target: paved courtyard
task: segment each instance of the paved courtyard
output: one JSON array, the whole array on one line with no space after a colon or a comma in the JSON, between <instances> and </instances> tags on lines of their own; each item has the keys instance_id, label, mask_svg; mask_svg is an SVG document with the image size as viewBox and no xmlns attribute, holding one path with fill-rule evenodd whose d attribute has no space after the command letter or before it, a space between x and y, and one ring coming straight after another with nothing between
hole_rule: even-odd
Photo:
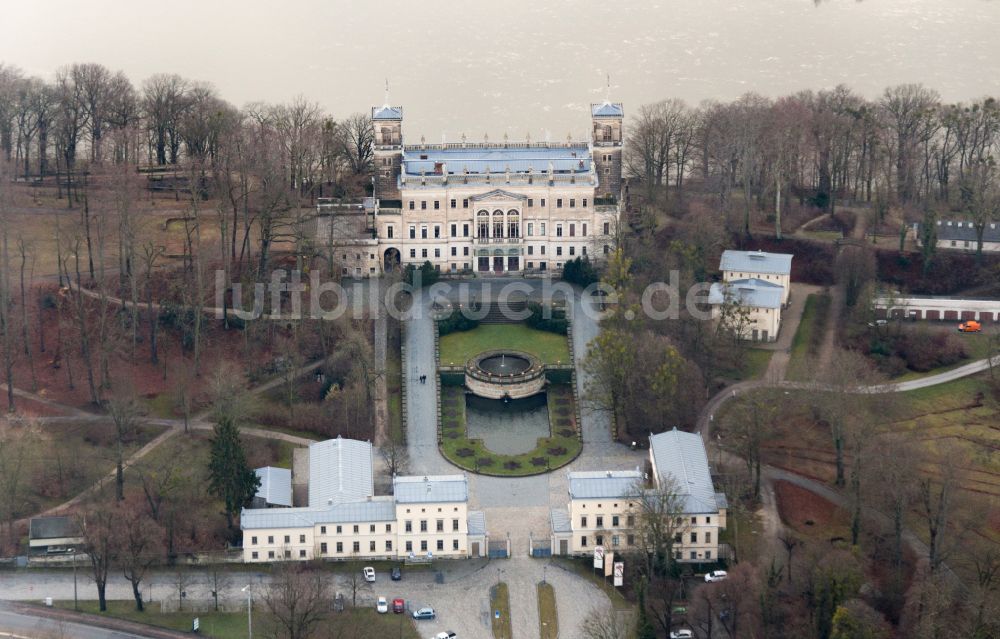
<instances>
[{"instance_id":1,"label":"paved courtyard","mask_svg":"<svg viewBox=\"0 0 1000 639\"><path fill-rule=\"evenodd\" d=\"M501 579L510 585L511 606L514 613L514 634L520 638L539 637L535 584L541 580L545 561L527 557L529 535L541 540L550 538L549 508L564 508L568 503L567 472L577 470L632 469L644 465L645 451L633 451L612 441L609 418L605 413L587 410L581 405L581 423L584 445L581 455L568 466L548 474L523 478L500 478L470 474L470 509L484 510L491 540L510 538L512 559L498 561L461 579L465 586L452 597L441 597L442 587L434 583L412 585L414 596L441 610L440 623L427 628L435 633L440 629L453 629L461 636L489 636L483 615L486 610L489 585L497 580L497 568ZM405 380L408 406L407 420L410 473L425 474L460 472L440 455L437 444L435 357L429 293L424 289L414 303L414 316L405 323ZM605 595L585 579L553 566L546 570L546 578L555 585L561 637L579 637L579 624L590 610L610 605ZM588 377L580 365L590 341L599 333L598 317L593 300L575 292L568 306L573 328L573 350L577 367L578 395L583 398ZM504 280L464 281L473 297L486 298L483 287L491 285L494 297L501 286L514 282L537 293L543 285L539 280ZM426 383L420 384L419 375L428 375Z\"/></svg>"}]
</instances>

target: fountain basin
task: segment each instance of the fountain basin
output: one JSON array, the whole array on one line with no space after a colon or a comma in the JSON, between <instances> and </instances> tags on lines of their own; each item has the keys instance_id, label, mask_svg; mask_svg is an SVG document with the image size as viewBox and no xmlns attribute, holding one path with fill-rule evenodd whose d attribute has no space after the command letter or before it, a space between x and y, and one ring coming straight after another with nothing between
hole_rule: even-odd
<instances>
[{"instance_id":1,"label":"fountain basin","mask_svg":"<svg viewBox=\"0 0 1000 639\"><path fill-rule=\"evenodd\" d=\"M469 360L465 368L465 384L467 389L475 395L491 399L519 399L529 397L543 391L545 383L545 369L541 361L536 357L524 352L509 350L498 350L481 353Z\"/></svg>"}]
</instances>

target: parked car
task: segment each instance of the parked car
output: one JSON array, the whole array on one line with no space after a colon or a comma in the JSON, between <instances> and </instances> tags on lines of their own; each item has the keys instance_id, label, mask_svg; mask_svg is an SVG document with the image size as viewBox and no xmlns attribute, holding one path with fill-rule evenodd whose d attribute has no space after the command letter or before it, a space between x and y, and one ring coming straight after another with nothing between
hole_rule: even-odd
<instances>
[{"instance_id":1,"label":"parked car","mask_svg":"<svg viewBox=\"0 0 1000 639\"><path fill-rule=\"evenodd\" d=\"M670 633L670 639L693 639L694 637L693 631L689 629L679 629Z\"/></svg>"},{"instance_id":2,"label":"parked car","mask_svg":"<svg viewBox=\"0 0 1000 639\"><path fill-rule=\"evenodd\" d=\"M401 574L401 570L399 566L394 566L391 570L390 576L392 581L400 581L402 577Z\"/></svg>"},{"instance_id":3,"label":"parked car","mask_svg":"<svg viewBox=\"0 0 1000 639\"><path fill-rule=\"evenodd\" d=\"M435 618L435 611L430 607L424 607L417 610L412 613L412 617L417 620L427 620Z\"/></svg>"},{"instance_id":4,"label":"parked car","mask_svg":"<svg viewBox=\"0 0 1000 639\"><path fill-rule=\"evenodd\" d=\"M457 639L456 633L452 631L444 631L446 632L440 632L431 639Z\"/></svg>"},{"instance_id":5,"label":"parked car","mask_svg":"<svg viewBox=\"0 0 1000 639\"><path fill-rule=\"evenodd\" d=\"M403 613L405 610L405 604L404 599L400 598L395 598L392 603L394 613Z\"/></svg>"},{"instance_id":6,"label":"parked car","mask_svg":"<svg viewBox=\"0 0 1000 639\"><path fill-rule=\"evenodd\" d=\"M377 600L376 609L378 613L388 613L388 603L386 597L380 596Z\"/></svg>"},{"instance_id":7,"label":"parked car","mask_svg":"<svg viewBox=\"0 0 1000 639\"><path fill-rule=\"evenodd\" d=\"M374 568L370 566L363 567L363 572L364 578L366 582L375 582L375 572Z\"/></svg>"},{"instance_id":8,"label":"parked car","mask_svg":"<svg viewBox=\"0 0 1000 639\"><path fill-rule=\"evenodd\" d=\"M974 320L970 320L960 324L958 328L958 332L964 332L968 333L975 332L982 332L982 326L980 322Z\"/></svg>"},{"instance_id":9,"label":"parked car","mask_svg":"<svg viewBox=\"0 0 1000 639\"><path fill-rule=\"evenodd\" d=\"M725 580L728 576L727 572L722 570L716 570L708 573L704 575L705 582L716 582Z\"/></svg>"}]
</instances>

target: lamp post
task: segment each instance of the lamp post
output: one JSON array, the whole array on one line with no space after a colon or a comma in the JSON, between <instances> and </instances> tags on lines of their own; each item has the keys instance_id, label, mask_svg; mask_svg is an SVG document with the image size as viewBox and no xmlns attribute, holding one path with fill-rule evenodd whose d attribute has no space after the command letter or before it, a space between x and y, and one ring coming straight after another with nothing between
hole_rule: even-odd
<instances>
[{"instance_id":1,"label":"lamp post","mask_svg":"<svg viewBox=\"0 0 1000 639\"><path fill-rule=\"evenodd\" d=\"M249 584L240 590L247 593L248 609L248 639L252 639L252 596L251 585Z\"/></svg>"},{"instance_id":2,"label":"lamp post","mask_svg":"<svg viewBox=\"0 0 1000 639\"><path fill-rule=\"evenodd\" d=\"M79 612L78 600L77 577L77 554L75 548L71 549L73 553L73 567L74 589L74 610Z\"/></svg>"}]
</instances>

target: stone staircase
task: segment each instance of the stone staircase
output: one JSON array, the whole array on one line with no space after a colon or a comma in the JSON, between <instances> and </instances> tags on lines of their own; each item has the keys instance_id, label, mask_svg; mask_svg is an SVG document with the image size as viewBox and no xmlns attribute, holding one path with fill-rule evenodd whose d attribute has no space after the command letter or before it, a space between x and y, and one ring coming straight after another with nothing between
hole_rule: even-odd
<instances>
[{"instance_id":1,"label":"stone staircase","mask_svg":"<svg viewBox=\"0 0 1000 639\"><path fill-rule=\"evenodd\" d=\"M496 324L517 323L521 320L516 320L505 317L501 310L501 306L495 302L490 302L488 310L484 317L480 321L481 324ZM523 300L518 301L514 300L509 300L505 305L503 310L508 310L515 313L520 313L525 310L527 306L527 302Z\"/></svg>"}]
</instances>

